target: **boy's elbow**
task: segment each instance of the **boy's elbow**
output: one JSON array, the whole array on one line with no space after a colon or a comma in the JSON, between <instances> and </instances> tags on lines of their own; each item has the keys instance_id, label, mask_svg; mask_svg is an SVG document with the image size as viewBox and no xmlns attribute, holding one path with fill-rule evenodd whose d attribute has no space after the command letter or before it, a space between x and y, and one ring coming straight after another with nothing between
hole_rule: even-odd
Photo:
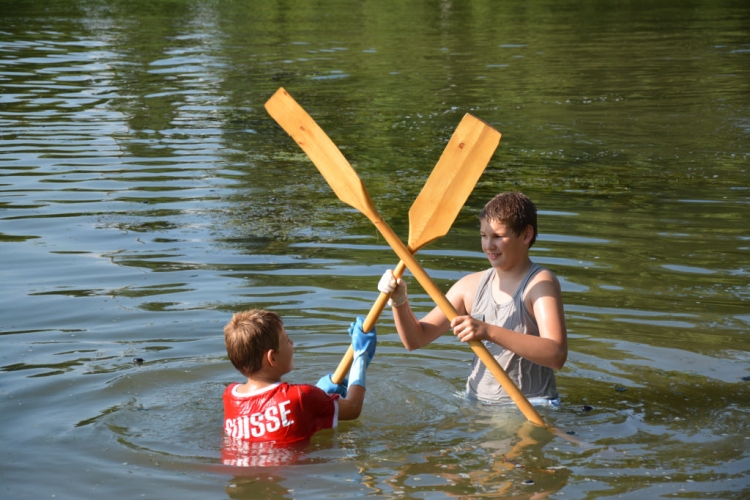
<instances>
[{"instance_id":1,"label":"boy's elbow","mask_svg":"<svg viewBox=\"0 0 750 500\"><path fill-rule=\"evenodd\" d=\"M343 421L348 420L356 420L361 414L363 406L365 391L364 387L355 384L349 388L349 393L346 398L339 401L339 414L338 419Z\"/></svg>"},{"instance_id":2,"label":"boy's elbow","mask_svg":"<svg viewBox=\"0 0 750 500\"><path fill-rule=\"evenodd\" d=\"M360 405L360 407L341 408L339 413L338 420L343 421L355 420L359 418L362 409Z\"/></svg>"},{"instance_id":3,"label":"boy's elbow","mask_svg":"<svg viewBox=\"0 0 750 500\"><path fill-rule=\"evenodd\" d=\"M416 341L409 339L402 338L402 343L407 350L409 351L413 351L418 349L424 346L420 343Z\"/></svg>"},{"instance_id":4,"label":"boy's elbow","mask_svg":"<svg viewBox=\"0 0 750 500\"><path fill-rule=\"evenodd\" d=\"M567 359L567 349L556 356L551 366L553 369L558 370L562 369Z\"/></svg>"},{"instance_id":5,"label":"boy's elbow","mask_svg":"<svg viewBox=\"0 0 750 500\"><path fill-rule=\"evenodd\" d=\"M418 349L420 347L416 345L411 343L404 342L404 347L409 351L413 351Z\"/></svg>"},{"instance_id":6,"label":"boy's elbow","mask_svg":"<svg viewBox=\"0 0 750 500\"><path fill-rule=\"evenodd\" d=\"M339 418L339 420L343 421L347 421L354 420L358 419L361 414L361 408L356 408L358 409L352 409L344 413L344 412L340 413Z\"/></svg>"}]
</instances>

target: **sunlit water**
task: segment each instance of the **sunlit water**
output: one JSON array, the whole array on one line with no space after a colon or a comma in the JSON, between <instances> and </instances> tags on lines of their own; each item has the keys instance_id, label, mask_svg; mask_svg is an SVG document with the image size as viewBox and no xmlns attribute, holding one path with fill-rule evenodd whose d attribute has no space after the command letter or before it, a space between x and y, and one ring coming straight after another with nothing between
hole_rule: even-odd
<instances>
[{"instance_id":1,"label":"sunlit water","mask_svg":"<svg viewBox=\"0 0 750 500\"><path fill-rule=\"evenodd\" d=\"M750 341L750 174L750 8L742 2L664 6L567 2L497 5L493 2L443 3L167 2L4 2L0 21L0 264L2 272L0 332L0 481L2 498L317 498L362 496L416 498L527 496L548 492L551 498L745 498L750 495ZM488 264L479 249L477 211L496 192L516 188L532 196L540 210L540 236L531 256L562 279L570 341L569 361L557 375L564 406L539 412L558 434L528 424L517 409L474 406L461 396L472 352L447 335L426 349L408 353L397 340L389 311L380 319L378 353L369 371L367 398L362 418L316 435L308 447L236 467L221 464L221 392L228 382L241 380L226 359L221 330L233 311L257 306L279 311L296 344L296 367L287 380L308 383L335 369L347 346L346 328L355 315L365 316L376 296L377 279L397 258L365 217L339 202L302 152L265 112L262 105L280 85L290 91L341 148L365 183L383 217L405 240L409 208L464 113L470 112L504 133L501 145L449 234L420 251L420 261L441 288ZM409 292L420 314L434 305L412 278Z\"/></svg>"}]
</instances>

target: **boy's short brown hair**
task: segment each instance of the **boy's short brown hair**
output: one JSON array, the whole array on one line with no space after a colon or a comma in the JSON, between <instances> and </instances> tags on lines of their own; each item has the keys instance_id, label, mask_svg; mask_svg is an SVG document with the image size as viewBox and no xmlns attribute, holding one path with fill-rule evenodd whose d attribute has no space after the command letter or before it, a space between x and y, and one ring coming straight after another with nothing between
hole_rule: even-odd
<instances>
[{"instance_id":1,"label":"boy's short brown hair","mask_svg":"<svg viewBox=\"0 0 750 500\"><path fill-rule=\"evenodd\" d=\"M506 225L513 231L515 235L520 235L523 230L528 226L533 227L533 236L528 248L532 247L538 235L537 220L537 209L533 202L525 195L519 192L506 192L497 195L485 205L479 215L480 220L485 220L489 222L498 222Z\"/></svg>"},{"instance_id":2,"label":"boy's short brown hair","mask_svg":"<svg viewBox=\"0 0 750 500\"><path fill-rule=\"evenodd\" d=\"M235 313L231 319L224 328L224 337L228 356L233 365L239 372L248 377L262 368L262 359L267 351L279 351L279 340L283 327L283 323L280 316L275 312L254 309Z\"/></svg>"}]
</instances>

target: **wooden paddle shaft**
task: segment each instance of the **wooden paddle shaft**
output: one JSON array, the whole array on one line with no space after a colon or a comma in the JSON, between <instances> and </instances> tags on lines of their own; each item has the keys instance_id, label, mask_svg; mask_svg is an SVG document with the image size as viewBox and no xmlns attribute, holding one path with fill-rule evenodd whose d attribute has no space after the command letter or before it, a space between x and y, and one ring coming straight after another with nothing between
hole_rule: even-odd
<instances>
[{"instance_id":1,"label":"wooden paddle shaft","mask_svg":"<svg viewBox=\"0 0 750 500\"><path fill-rule=\"evenodd\" d=\"M391 295L381 292L364 321L363 324L363 331L367 333L371 331L375 326ZM330 379L336 384L341 384L349 371L353 362L354 352L353 347L350 345L336 370ZM397 279L402 276L406 268L404 262L400 261L394 270L394 277Z\"/></svg>"},{"instance_id":2,"label":"wooden paddle shaft","mask_svg":"<svg viewBox=\"0 0 750 500\"><path fill-rule=\"evenodd\" d=\"M459 315L452 304L434 283L408 249L382 218L378 215L377 217L369 217L389 244L420 284L440 308L450 322ZM482 343L478 341L468 341L469 346L495 377L509 396L529 421L538 425L545 426L544 420L517 387Z\"/></svg>"}]
</instances>

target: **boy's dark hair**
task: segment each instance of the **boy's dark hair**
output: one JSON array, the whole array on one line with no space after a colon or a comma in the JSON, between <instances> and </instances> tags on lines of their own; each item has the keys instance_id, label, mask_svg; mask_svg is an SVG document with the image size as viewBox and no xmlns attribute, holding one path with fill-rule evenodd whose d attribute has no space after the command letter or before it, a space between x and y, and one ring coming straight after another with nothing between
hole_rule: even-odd
<instances>
[{"instance_id":1,"label":"boy's dark hair","mask_svg":"<svg viewBox=\"0 0 750 500\"><path fill-rule=\"evenodd\" d=\"M281 318L277 313L264 310L248 310L235 313L224 329L225 344L230 361L239 372L248 377L262 368L262 359L269 350L279 351L279 340L283 325Z\"/></svg>"},{"instance_id":2,"label":"boy's dark hair","mask_svg":"<svg viewBox=\"0 0 750 500\"><path fill-rule=\"evenodd\" d=\"M528 248L532 247L538 235L537 220L537 210L533 202L525 195L519 192L507 192L498 194L484 206L479 215L480 220L485 220L489 222L499 222L506 225L513 231L515 235L520 235L523 230L528 226L533 227L533 236Z\"/></svg>"}]
</instances>

